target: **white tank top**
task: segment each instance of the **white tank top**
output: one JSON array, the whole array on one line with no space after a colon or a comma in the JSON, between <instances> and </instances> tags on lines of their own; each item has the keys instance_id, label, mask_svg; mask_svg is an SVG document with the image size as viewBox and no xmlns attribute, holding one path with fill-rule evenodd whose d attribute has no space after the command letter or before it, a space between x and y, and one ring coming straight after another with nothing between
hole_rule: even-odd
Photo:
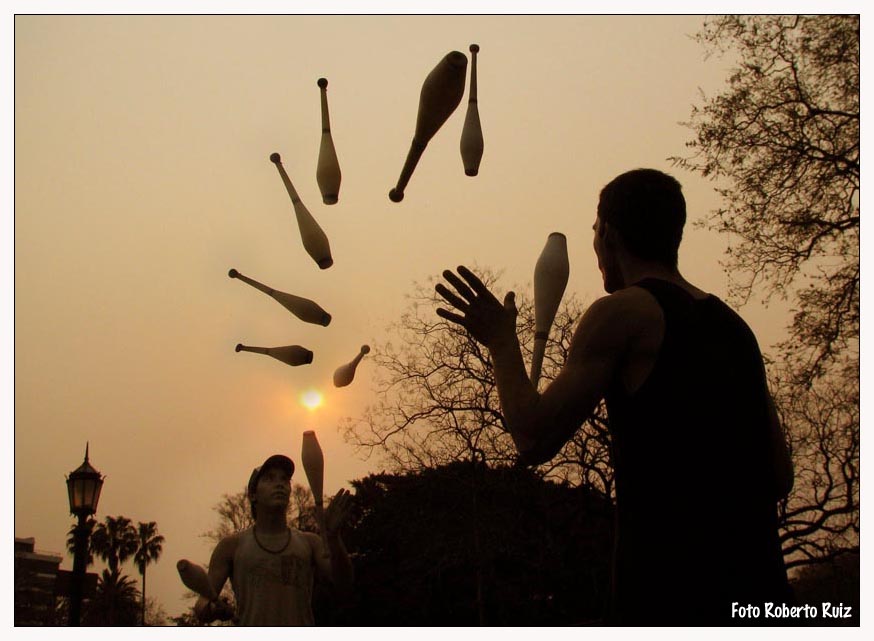
<instances>
[{"instance_id":1,"label":"white tank top","mask_svg":"<svg viewBox=\"0 0 874 641\"><path fill-rule=\"evenodd\" d=\"M311 547L300 531L290 527L290 540L283 552L271 553L261 548L255 540L252 527L241 532L234 556L231 580L236 602L236 623L243 626L290 626L313 625L312 600L314 569L314 560Z\"/></svg>"}]
</instances>

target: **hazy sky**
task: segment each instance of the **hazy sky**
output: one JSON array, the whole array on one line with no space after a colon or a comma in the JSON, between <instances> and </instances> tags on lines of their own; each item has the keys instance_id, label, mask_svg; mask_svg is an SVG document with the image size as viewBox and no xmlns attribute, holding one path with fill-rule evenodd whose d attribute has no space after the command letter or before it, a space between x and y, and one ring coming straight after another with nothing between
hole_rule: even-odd
<instances>
[{"instance_id":1,"label":"hazy sky","mask_svg":"<svg viewBox=\"0 0 874 641\"><path fill-rule=\"evenodd\" d=\"M598 190L619 172L642 166L670 171L683 183L691 224L719 204L710 182L671 167L666 157L683 153L691 132L681 126L702 91L710 95L724 87L727 62L709 59L690 37L702 23L697 16L70 16L20 16L15 19L14 150L14 535L36 538L36 548L61 553L71 523L63 478L80 463L88 441L92 464L107 476L97 515L156 521L166 541L162 558L148 569L148 592L173 616L189 607L174 566L180 557L206 563L212 547L200 535L217 523L213 507L223 494L242 490L252 468L277 451L299 460L302 431L315 429L326 455L326 494L382 466L357 458L336 427L374 401L372 360L365 358L351 387L334 389L330 376L366 342L375 347L391 338L385 328L405 310L413 285L461 263L503 270L502 287L529 286L537 258L550 231L563 231L568 237L571 271L568 290L589 301L603 293L590 241ZM478 42L478 94L485 146L479 177L465 177L458 148L468 95L426 149L399 205L388 201L412 139L422 79L448 51L467 51ZM714 294L725 295L727 278L718 264L727 239L689 226L679 264L686 277ZM268 156L277 151L304 202L330 238L335 266L320 271L301 246L291 203ZM314 177L321 133L318 77L327 77L333 136L343 173L339 205L323 206ZM261 293L226 276L231 267L278 289L315 300L334 316L328 328L303 323ZM779 338L790 317L785 304L742 309L765 350ZM314 364L292 368L264 356L233 352L237 342L265 346L302 344L315 352ZM298 395L312 387L324 393L325 405L314 412L302 407ZM134 566L124 569L140 583Z\"/></svg>"}]
</instances>

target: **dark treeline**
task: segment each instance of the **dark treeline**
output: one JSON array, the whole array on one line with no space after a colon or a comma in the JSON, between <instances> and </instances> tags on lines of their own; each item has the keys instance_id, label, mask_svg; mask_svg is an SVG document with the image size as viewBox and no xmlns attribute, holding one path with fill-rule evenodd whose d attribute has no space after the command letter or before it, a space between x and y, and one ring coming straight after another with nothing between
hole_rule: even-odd
<instances>
[{"instance_id":1,"label":"dark treeline","mask_svg":"<svg viewBox=\"0 0 874 641\"><path fill-rule=\"evenodd\" d=\"M338 605L327 590L317 590L315 613L319 625L408 626L515 625L566 625L596 623L603 618L609 580L612 512L610 500L582 489L546 481L522 467L489 467L462 462L403 474L376 474L354 481L355 513L344 537L354 561L357 587L350 602Z\"/></svg>"}]
</instances>

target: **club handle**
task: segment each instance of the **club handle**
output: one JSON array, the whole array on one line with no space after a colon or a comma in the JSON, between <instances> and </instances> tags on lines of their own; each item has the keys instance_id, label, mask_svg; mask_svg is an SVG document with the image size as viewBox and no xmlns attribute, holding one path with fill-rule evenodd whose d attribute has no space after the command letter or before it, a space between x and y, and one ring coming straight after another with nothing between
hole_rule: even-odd
<instances>
[{"instance_id":1,"label":"club handle","mask_svg":"<svg viewBox=\"0 0 874 641\"><path fill-rule=\"evenodd\" d=\"M397 203L402 201L404 197L404 190L428 143L422 143L414 138L407 156L406 160L395 188L389 192L389 197L391 201Z\"/></svg>"},{"instance_id":2,"label":"club handle","mask_svg":"<svg viewBox=\"0 0 874 641\"><path fill-rule=\"evenodd\" d=\"M469 48L471 54L471 75L469 95L469 102L477 103L477 83L476 60L476 55L480 49L478 44L471 44Z\"/></svg>"},{"instance_id":3,"label":"club handle","mask_svg":"<svg viewBox=\"0 0 874 641\"><path fill-rule=\"evenodd\" d=\"M327 78L319 78L317 82L320 89L320 103L322 127L322 133L330 133L330 120L327 100L326 91L328 84Z\"/></svg>"},{"instance_id":4,"label":"club handle","mask_svg":"<svg viewBox=\"0 0 874 641\"><path fill-rule=\"evenodd\" d=\"M532 384L536 389L541 375L542 363L545 351L546 338L535 338L533 350L530 374L530 379Z\"/></svg>"},{"instance_id":5,"label":"club handle","mask_svg":"<svg viewBox=\"0 0 874 641\"><path fill-rule=\"evenodd\" d=\"M246 351L262 354L269 355L269 351L268 348L252 346L248 346L241 344L237 344L235 348L235 352Z\"/></svg>"},{"instance_id":6,"label":"club handle","mask_svg":"<svg viewBox=\"0 0 874 641\"><path fill-rule=\"evenodd\" d=\"M300 202L299 196L282 164L280 154L275 152L270 155L270 159L275 165L279 173L285 187L293 204Z\"/></svg>"},{"instance_id":7,"label":"club handle","mask_svg":"<svg viewBox=\"0 0 874 641\"><path fill-rule=\"evenodd\" d=\"M235 269L231 269L228 274L230 278L238 279L263 292L268 295L272 296L275 291L274 289L240 273Z\"/></svg>"}]
</instances>

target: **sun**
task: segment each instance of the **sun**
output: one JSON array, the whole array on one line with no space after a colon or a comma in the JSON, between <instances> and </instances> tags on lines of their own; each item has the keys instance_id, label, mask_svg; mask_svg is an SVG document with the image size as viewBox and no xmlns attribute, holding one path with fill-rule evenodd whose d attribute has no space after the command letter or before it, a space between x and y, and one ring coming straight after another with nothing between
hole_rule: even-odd
<instances>
[{"instance_id":1,"label":"sun","mask_svg":"<svg viewBox=\"0 0 874 641\"><path fill-rule=\"evenodd\" d=\"M318 390L310 389L303 392L300 396L300 401L302 405L311 411L313 411L322 405L324 401L323 395Z\"/></svg>"}]
</instances>

